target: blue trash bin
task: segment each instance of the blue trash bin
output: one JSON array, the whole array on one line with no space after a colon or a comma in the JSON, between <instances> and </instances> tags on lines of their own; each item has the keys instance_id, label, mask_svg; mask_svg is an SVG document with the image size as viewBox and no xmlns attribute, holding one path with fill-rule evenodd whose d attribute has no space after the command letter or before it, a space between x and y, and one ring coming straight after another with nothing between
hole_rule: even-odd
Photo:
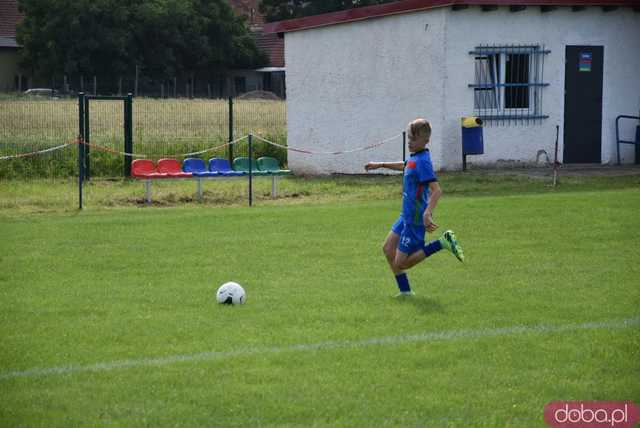
<instances>
[{"instance_id":1,"label":"blue trash bin","mask_svg":"<svg viewBox=\"0 0 640 428\"><path fill-rule=\"evenodd\" d=\"M466 155L475 155L484 154L483 130L482 127L483 123L481 119L477 117L463 117L461 121L462 123L462 142L463 164L463 171L466 170Z\"/></svg>"}]
</instances>

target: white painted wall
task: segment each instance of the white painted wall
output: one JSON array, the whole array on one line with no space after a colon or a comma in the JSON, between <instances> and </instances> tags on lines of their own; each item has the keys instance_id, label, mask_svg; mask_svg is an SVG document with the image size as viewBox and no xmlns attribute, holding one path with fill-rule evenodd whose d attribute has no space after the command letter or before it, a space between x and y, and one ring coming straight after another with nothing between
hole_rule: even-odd
<instances>
[{"instance_id":1,"label":"white painted wall","mask_svg":"<svg viewBox=\"0 0 640 428\"><path fill-rule=\"evenodd\" d=\"M459 11L442 8L288 33L285 37L285 59L287 70L288 112L288 144L292 147L315 151L349 150L371 144L400 133L409 121L416 117L427 117L433 125L432 149L435 166L439 169L459 169L461 165L460 117L473 113L473 90L467 86L474 81L474 59L468 52L480 44L541 44L552 52L545 56L544 81L551 84L543 90L543 113L551 116L540 123L484 127L485 155L468 157L470 164L493 165L502 161L535 162L537 150L545 150L552 156L555 139L555 124L560 125L560 155L562 154L564 109L564 58L566 45L604 45L604 69L602 155L603 163L615 162L615 136L614 119L619 114L637 115L640 108L640 15L627 8L605 13L599 8L589 8L578 13L565 8L542 14L536 6L514 14L505 8L486 13L475 7ZM363 164L369 160L397 161L402 155L401 142L397 140L374 150L341 156L327 155L311 155L289 152L289 166L297 173L321 174L334 173L361 173ZM633 161L633 146L623 149L623 161Z\"/></svg>"},{"instance_id":2,"label":"white painted wall","mask_svg":"<svg viewBox=\"0 0 640 428\"><path fill-rule=\"evenodd\" d=\"M484 128L485 155L467 157L471 163L490 165L506 161L535 162L537 150L545 150L553 157L556 124L560 126L559 139L559 156L562 161L563 143L565 66L565 48L569 45L589 45L604 46L602 152L602 163L616 163L615 134L615 117L620 114L638 115L640 107L640 14L626 8L604 13L600 7L594 7L578 12L572 12L570 8L562 8L542 14L538 7L530 7L523 11L512 13L506 7L490 12L482 12L479 7L447 13L447 41L445 58L447 63L446 108L444 128L444 163L447 167L460 168L461 156L459 122L456 118L467 114L473 106L473 91L466 86L474 81L473 56L467 53L479 45L520 44L543 44L551 53L545 56L543 81L551 85L543 89L542 110L550 118L528 125L488 126ZM633 162L633 146L627 146L624 151L624 160Z\"/></svg>"},{"instance_id":3,"label":"white painted wall","mask_svg":"<svg viewBox=\"0 0 640 428\"><path fill-rule=\"evenodd\" d=\"M445 9L430 12L400 15L285 34L285 60L287 71L288 144L294 147L317 151L349 150L377 142L401 133L408 122L419 115L440 122L444 96L443 92L444 70L442 66ZM363 166L368 160L402 160L402 144L400 138L375 150L340 156L327 155L313 156L289 152L288 165L297 173L364 173ZM436 128L434 134L435 139L440 138L440 129Z\"/></svg>"}]
</instances>

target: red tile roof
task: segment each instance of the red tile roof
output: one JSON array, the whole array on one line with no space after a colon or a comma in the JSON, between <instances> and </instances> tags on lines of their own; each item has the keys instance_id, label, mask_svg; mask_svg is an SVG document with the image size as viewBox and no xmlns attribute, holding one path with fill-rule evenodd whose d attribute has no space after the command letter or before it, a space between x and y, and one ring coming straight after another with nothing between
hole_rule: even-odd
<instances>
[{"instance_id":1,"label":"red tile roof","mask_svg":"<svg viewBox=\"0 0 640 428\"><path fill-rule=\"evenodd\" d=\"M4 37L15 38L16 34L16 26L24 17L24 15L18 11L17 0L0 0L0 37Z\"/></svg>"},{"instance_id":2,"label":"red tile roof","mask_svg":"<svg viewBox=\"0 0 640 428\"><path fill-rule=\"evenodd\" d=\"M284 39L276 34L272 33L256 32L258 33L254 33L254 38L258 47L267 54L269 58L269 62L268 66L273 67L284 67Z\"/></svg>"},{"instance_id":3,"label":"red tile roof","mask_svg":"<svg viewBox=\"0 0 640 428\"><path fill-rule=\"evenodd\" d=\"M284 67L284 39L274 34L267 34L262 30L265 23L264 16L260 13L259 8L260 0L229 0L229 3L236 13L241 16L245 16L250 29L252 31L257 46L266 53L269 59L268 67Z\"/></svg>"},{"instance_id":4,"label":"red tile roof","mask_svg":"<svg viewBox=\"0 0 640 428\"><path fill-rule=\"evenodd\" d=\"M533 6L622 6L639 7L640 0L402 0L384 4L358 8L282 21L274 22L265 24L264 29L265 33L281 33L356 21L385 16L448 6L462 6L487 5L508 6L512 5Z\"/></svg>"}]
</instances>

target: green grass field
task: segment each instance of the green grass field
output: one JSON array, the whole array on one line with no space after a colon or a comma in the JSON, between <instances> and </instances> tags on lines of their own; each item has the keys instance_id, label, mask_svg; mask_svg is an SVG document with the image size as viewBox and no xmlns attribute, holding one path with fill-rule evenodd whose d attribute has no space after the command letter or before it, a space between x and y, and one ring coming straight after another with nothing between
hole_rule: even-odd
<instances>
[{"instance_id":1,"label":"green grass field","mask_svg":"<svg viewBox=\"0 0 640 428\"><path fill-rule=\"evenodd\" d=\"M640 195L637 178L564 180L560 189L552 190L539 181L446 174L441 178L445 192L435 216L442 229L454 228L464 247L467 261L464 265L448 254L437 254L408 273L417 296L399 300L380 247L399 210L398 178L288 180L282 200L270 201L265 195L254 208L240 206L242 195L217 200L209 193L205 204L175 201L141 209L123 196L115 206L97 204L86 211L41 212L36 203L24 211L5 203L0 210L0 419L2 426L375 426L544 427L543 406L554 400L640 400L640 263ZM217 305L213 296L218 286L233 279L247 289L247 304L236 307ZM13 200L23 197L15 186L2 192ZM296 188L301 197L285 197ZM141 198L141 184L132 186Z\"/></svg>"}]
</instances>

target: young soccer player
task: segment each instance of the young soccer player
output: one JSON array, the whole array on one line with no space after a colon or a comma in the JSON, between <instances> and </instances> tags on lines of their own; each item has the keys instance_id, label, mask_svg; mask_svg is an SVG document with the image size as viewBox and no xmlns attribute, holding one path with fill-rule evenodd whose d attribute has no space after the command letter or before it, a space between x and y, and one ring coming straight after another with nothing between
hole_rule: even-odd
<instances>
[{"instance_id":1,"label":"young soccer player","mask_svg":"<svg viewBox=\"0 0 640 428\"><path fill-rule=\"evenodd\" d=\"M463 251L452 230L446 230L440 238L425 245L425 232L434 232L438 227L433 221L433 214L442 193L434 171L429 150L426 145L430 142L431 126L427 120L419 118L408 124L408 144L411 155L407 162L369 162L364 166L367 171L382 168L404 171L402 213L392 227L383 246L383 251L396 280L400 292L399 296L413 294L405 271L430 256L443 249L447 249L462 262L464 258Z\"/></svg>"}]
</instances>

